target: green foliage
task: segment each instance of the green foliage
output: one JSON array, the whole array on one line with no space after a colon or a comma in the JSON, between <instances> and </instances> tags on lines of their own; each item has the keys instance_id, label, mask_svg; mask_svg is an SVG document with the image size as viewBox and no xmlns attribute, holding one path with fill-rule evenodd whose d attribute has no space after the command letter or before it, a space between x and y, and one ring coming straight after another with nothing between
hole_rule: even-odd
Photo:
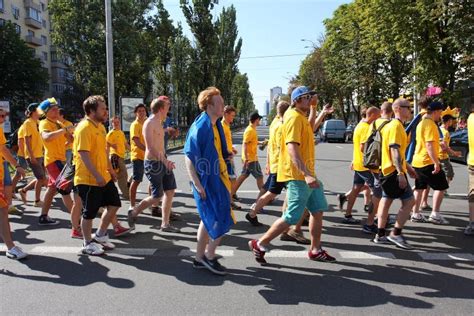
<instances>
[{"instance_id":1,"label":"green foliage","mask_svg":"<svg viewBox=\"0 0 474 316\"><path fill-rule=\"evenodd\" d=\"M38 102L42 98L44 93L47 89L48 75L47 69L42 67L41 61L35 57L35 53L34 49L28 47L16 32L12 24L8 21L4 26L0 26L0 72L2 76L0 83L0 100L6 100L10 101L11 107L11 111L14 116L21 113L30 102ZM13 121L19 117L13 117Z\"/></svg>"}]
</instances>

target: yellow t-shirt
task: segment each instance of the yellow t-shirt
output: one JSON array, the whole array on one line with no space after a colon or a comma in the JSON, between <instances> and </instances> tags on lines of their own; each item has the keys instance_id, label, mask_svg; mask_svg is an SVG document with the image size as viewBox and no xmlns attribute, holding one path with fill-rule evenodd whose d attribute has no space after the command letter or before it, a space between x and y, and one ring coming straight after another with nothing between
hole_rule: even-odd
<instances>
[{"instance_id":1,"label":"yellow t-shirt","mask_svg":"<svg viewBox=\"0 0 474 316\"><path fill-rule=\"evenodd\" d=\"M433 147L434 153L439 153L440 149L440 137L438 127L435 122L431 119L427 118L423 118L417 127L416 132L416 144L415 151L412 163L413 167L420 168L430 165L435 164L429 156L426 147L426 142L433 142Z\"/></svg>"},{"instance_id":2,"label":"yellow t-shirt","mask_svg":"<svg viewBox=\"0 0 474 316\"><path fill-rule=\"evenodd\" d=\"M258 161L257 155L258 139L257 133L256 129L251 126L253 125L249 125L245 130L243 138L243 145L244 143L248 146L246 146L247 150L247 157L249 162L253 162ZM245 153L243 149L242 150L242 160L245 161Z\"/></svg>"},{"instance_id":3,"label":"yellow t-shirt","mask_svg":"<svg viewBox=\"0 0 474 316\"><path fill-rule=\"evenodd\" d=\"M31 137L31 145L34 157L35 158L39 158L43 157L43 141L39 132L37 122L30 118L29 118L23 123L25 130L24 138L25 137ZM25 143L25 158L28 159L30 158L28 150L26 148L26 140Z\"/></svg>"},{"instance_id":4,"label":"yellow t-shirt","mask_svg":"<svg viewBox=\"0 0 474 316\"><path fill-rule=\"evenodd\" d=\"M442 141L449 146L451 137L449 131L444 128L445 127L440 127L441 131L443 135L443 139ZM449 155L447 151L443 151L441 147L440 146L439 157L437 157L441 160L449 159ZM441 143L441 140L440 141Z\"/></svg>"},{"instance_id":5,"label":"yellow t-shirt","mask_svg":"<svg viewBox=\"0 0 474 316\"><path fill-rule=\"evenodd\" d=\"M144 137L142 131L143 127L143 123L142 123L137 120L136 120L131 124L130 129L130 135L131 155L131 159L132 161L137 160L144 160L145 152L145 151L141 149L136 146L134 140L133 142L133 138L138 137L140 141L145 146L145 142Z\"/></svg>"},{"instance_id":6,"label":"yellow t-shirt","mask_svg":"<svg viewBox=\"0 0 474 316\"><path fill-rule=\"evenodd\" d=\"M3 154L0 154L1 159L0 160L0 187L3 188L4 171L4 167L3 163L4 159ZM0 126L0 145L5 145L7 141L6 140L3 130L3 127Z\"/></svg>"},{"instance_id":7,"label":"yellow t-shirt","mask_svg":"<svg viewBox=\"0 0 474 316\"><path fill-rule=\"evenodd\" d=\"M95 178L86 166L80 157L79 152L82 151L86 151L90 153L91 163L101 175L104 179L106 183L110 181L111 177L108 171L108 159L106 151L106 132L105 127L101 124L96 125L96 123L88 119L85 119L79 123L75 130L74 147L74 153L76 157L75 162L75 169L74 185L84 184L83 185L97 186L97 182Z\"/></svg>"},{"instance_id":8,"label":"yellow t-shirt","mask_svg":"<svg viewBox=\"0 0 474 316\"><path fill-rule=\"evenodd\" d=\"M64 136L56 138L52 140L47 140L43 139L43 143L45 151L44 161L45 167L52 163L58 160L61 161L66 161L65 139ZM48 119L43 119L45 120L40 121L39 128L40 132L53 132L61 129L62 127L60 123L55 122Z\"/></svg>"},{"instance_id":9,"label":"yellow t-shirt","mask_svg":"<svg viewBox=\"0 0 474 316\"><path fill-rule=\"evenodd\" d=\"M124 132L120 130L110 130L106 137L107 143L114 145L118 148L116 149L110 146L110 155L114 154L120 157L121 158L125 158L126 148L125 144L126 140L126 138Z\"/></svg>"},{"instance_id":10,"label":"yellow t-shirt","mask_svg":"<svg viewBox=\"0 0 474 316\"><path fill-rule=\"evenodd\" d=\"M471 113L468 118L467 124L468 132L469 154L470 152L468 159L468 165L473 166L474 166L474 113Z\"/></svg>"},{"instance_id":11,"label":"yellow t-shirt","mask_svg":"<svg viewBox=\"0 0 474 316\"><path fill-rule=\"evenodd\" d=\"M66 136L66 134L64 134L65 142L66 146L66 150L72 150L73 146L73 143L67 143L68 139ZM66 120L60 124L64 125L62 126L64 127L68 127L73 126L73 123L67 120Z\"/></svg>"},{"instance_id":12,"label":"yellow t-shirt","mask_svg":"<svg viewBox=\"0 0 474 316\"><path fill-rule=\"evenodd\" d=\"M25 136L25 126L23 123L18 130L18 143L19 145L20 143L19 139L23 139L23 146L18 145L18 149L17 156L25 158L25 144L24 140Z\"/></svg>"},{"instance_id":13,"label":"yellow t-shirt","mask_svg":"<svg viewBox=\"0 0 474 316\"><path fill-rule=\"evenodd\" d=\"M313 130L310 125L308 120L303 113L296 109L292 108L285 113L285 118L281 128L280 158L278 164L277 181L282 182L293 180L304 180L304 175L293 163L287 149L287 143L295 143L299 144L300 155L302 160L306 167L313 176L315 175L315 170L314 137Z\"/></svg>"},{"instance_id":14,"label":"yellow t-shirt","mask_svg":"<svg viewBox=\"0 0 474 316\"><path fill-rule=\"evenodd\" d=\"M354 130L353 139L353 167L354 171L368 171L368 169L364 167L363 162L363 153L360 149L360 145L366 141L368 132L370 128L370 123L363 121L359 122Z\"/></svg>"},{"instance_id":15,"label":"yellow t-shirt","mask_svg":"<svg viewBox=\"0 0 474 316\"><path fill-rule=\"evenodd\" d=\"M381 131L382 141L382 157L381 166L382 174L386 176L396 171L392 158L390 150L390 146L395 145L399 145L399 152L402 159L402 169L406 174L407 170L405 156L406 149L408 145L408 138L403 125L398 119L393 119L387 124L383 127Z\"/></svg>"},{"instance_id":16,"label":"yellow t-shirt","mask_svg":"<svg viewBox=\"0 0 474 316\"><path fill-rule=\"evenodd\" d=\"M268 143L268 151L269 157L270 173L274 174L278 173L278 164L280 152L281 140L281 127L283 123L281 118L277 115L272 122L269 128L269 133L270 137Z\"/></svg>"},{"instance_id":17,"label":"yellow t-shirt","mask_svg":"<svg viewBox=\"0 0 474 316\"><path fill-rule=\"evenodd\" d=\"M224 118L222 118L222 125L226 141L227 149L228 152L231 153L233 152L233 147L231 130L230 125L226 122Z\"/></svg>"},{"instance_id":18,"label":"yellow t-shirt","mask_svg":"<svg viewBox=\"0 0 474 316\"><path fill-rule=\"evenodd\" d=\"M227 166L223 157L222 152L222 146L220 138L217 127L217 125L213 125L214 139L214 143L217 153L218 153L219 163L220 176L221 180L224 184L228 190L230 193L231 191L231 184L230 179L228 173Z\"/></svg>"}]
</instances>

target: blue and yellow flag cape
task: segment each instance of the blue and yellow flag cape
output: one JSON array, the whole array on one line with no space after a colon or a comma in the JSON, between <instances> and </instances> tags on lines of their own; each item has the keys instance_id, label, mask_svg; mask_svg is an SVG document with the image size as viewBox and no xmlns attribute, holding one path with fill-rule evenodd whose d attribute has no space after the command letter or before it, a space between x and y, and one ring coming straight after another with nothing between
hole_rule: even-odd
<instances>
[{"instance_id":1,"label":"blue and yellow flag cape","mask_svg":"<svg viewBox=\"0 0 474 316\"><path fill-rule=\"evenodd\" d=\"M219 162L219 157L214 142L214 135L212 123L206 112L202 112L196 119L190 128L186 138L184 149L184 153L192 162L202 185L206 193L206 200L202 199L193 185L193 193L197 206L198 212L209 235L212 239L216 239L227 233L234 222L231 215L231 207L230 194L220 177ZM220 138L223 158L228 161L229 154L226 149L227 148L223 128L219 119L216 123Z\"/></svg>"},{"instance_id":2,"label":"blue and yellow flag cape","mask_svg":"<svg viewBox=\"0 0 474 316\"><path fill-rule=\"evenodd\" d=\"M414 156L416 145L416 129L423 116L427 112L423 112L418 114L417 115L410 123L405 129L409 139L408 138L409 143L406 150L406 161L411 164ZM440 135L440 139L443 139L443 135L441 131L439 125L438 127L438 131Z\"/></svg>"}]
</instances>

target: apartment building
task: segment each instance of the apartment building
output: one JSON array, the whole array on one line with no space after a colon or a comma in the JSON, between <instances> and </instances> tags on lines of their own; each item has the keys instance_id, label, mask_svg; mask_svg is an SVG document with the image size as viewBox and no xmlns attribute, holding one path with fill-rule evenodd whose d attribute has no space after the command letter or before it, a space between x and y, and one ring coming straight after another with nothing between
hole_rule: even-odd
<instances>
[{"instance_id":1,"label":"apartment building","mask_svg":"<svg viewBox=\"0 0 474 316\"><path fill-rule=\"evenodd\" d=\"M67 60L59 58L54 47L51 42L51 24L48 9L48 0L0 0L0 25L10 21L15 27L17 32L27 45L34 49L36 57L41 60L43 67L47 69L49 76L48 84L45 88L44 96L49 97L53 96L58 99L61 99L62 94L67 87L67 80L71 75L67 65Z\"/></svg>"}]
</instances>

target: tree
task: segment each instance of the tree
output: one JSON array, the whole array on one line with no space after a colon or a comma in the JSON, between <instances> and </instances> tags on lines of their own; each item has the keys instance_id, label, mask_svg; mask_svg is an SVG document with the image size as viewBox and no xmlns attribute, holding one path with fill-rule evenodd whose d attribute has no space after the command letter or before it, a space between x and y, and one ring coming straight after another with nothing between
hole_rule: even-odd
<instances>
[{"instance_id":1,"label":"tree","mask_svg":"<svg viewBox=\"0 0 474 316\"><path fill-rule=\"evenodd\" d=\"M12 112L14 115L18 112L23 112L27 105L32 102L39 102L47 89L48 79L48 73L47 69L43 67L40 60L36 58L34 49L28 47L16 32L14 26L9 22L0 27L0 72L2 76L0 83L0 100L7 100L11 102ZM13 117L12 121L17 118Z\"/></svg>"},{"instance_id":2,"label":"tree","mask_svg":"<svg viewBox=\"0 0 474 316\"><path fill-rule=\"evenodd\" d=\"M250 113L252 111L256 108L253 102L253 97L249 89L248 77L246 73L242 74L238 73L235 77L233 81L232 88L232 97L230 100L230 104L234 106L237 110L239 117L247 120Z\"/></svg>"}]
</instances>

